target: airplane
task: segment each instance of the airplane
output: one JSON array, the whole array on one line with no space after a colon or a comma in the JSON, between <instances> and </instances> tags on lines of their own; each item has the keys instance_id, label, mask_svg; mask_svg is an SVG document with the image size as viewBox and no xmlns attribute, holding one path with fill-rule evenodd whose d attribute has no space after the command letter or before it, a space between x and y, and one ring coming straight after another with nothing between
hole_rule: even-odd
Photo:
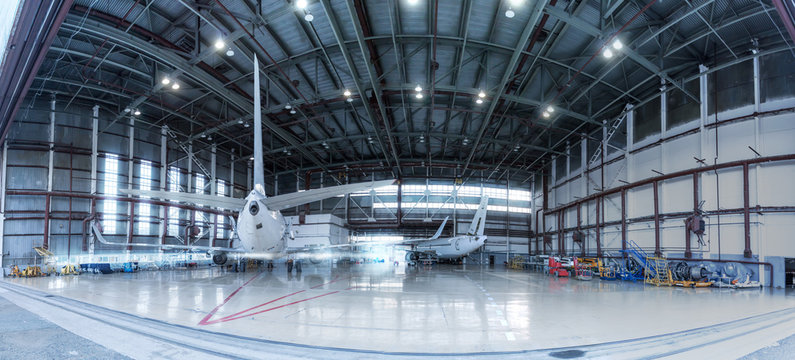
<instances>
[{"instance_id":1,"label":"airplane","mask_svg":"<svg viewBox=\"0 0 795 360\"><path fill-rule=\"evenodd\" d=\"M488 201L488 196L483 196L468 231L463 235L446 238L439 238L447 221L447 217L432 238L421 240L409 240L405 242L416 242L412 250L407 250L406 259L410 264L414 264L418 261L435 257L439 259L458 259L463 257L476 250L485 244L487 237L484 233Z\"/></svg>"},{"instance_id":2,"label":"airplane","mask_svg":"<svg viewBox=\"0 0 795 360\"><path fill-rule=\"evenodd\" d=\"M239 239L232 247L220 247L185 245L141 244L116 243L105 240L95 220L91 225L97 239L102 243L110 245L206 251L211 255L214 264L223 265L235 259L249 258L270 260L302 252L317 251L331 248L351 246L350 244L329 245L310 249L298 248L289 248L289 243L295 236L291 224L286 222L280 210L337 196L376 188L393 184L395 180L387 180L335 186L309 190L270 197L266 196L264 189L264 172L258 59L254 58L254 188L245 199L223 197L212 195L178 192L127 189L119 190L129 196L138 196L191 203L223 209L240 211L234 229ZM300 259L296 266L300 271ZM290 262L287 269L291 271L292 267Z\"/></svg>"}]
</instances>

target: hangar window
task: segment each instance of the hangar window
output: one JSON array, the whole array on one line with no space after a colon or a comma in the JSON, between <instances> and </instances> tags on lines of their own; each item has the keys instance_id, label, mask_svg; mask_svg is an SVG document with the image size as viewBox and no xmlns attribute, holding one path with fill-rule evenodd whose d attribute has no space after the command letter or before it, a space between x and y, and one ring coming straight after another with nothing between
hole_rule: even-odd
<instances>
[{"instance_id":1,"label":"hangar window","mask_svg":"<svg viewBox=\"0 0 795 360\"><path fill-rule=\"evenodd\" d=\"M118 196L119 166L119 156L115 154L106 154L104 161L104 170L103 193L105 195ZM107 234L113 234L117 233L118 209L118 202L115 200L104 200L102 208L103 215L102 218L103 232Z\"/></svg>"},{"instance_id":2,"label":"hangar window","mask_svg":"<svg viewBox=\"0 0 795 360\"><path fill-rule=\"evenodd\" d=\"M760 58L761 92L761 102L765 102L780 99L789 98L795 96L795 59L788 50L766 56Z\"/></svg>"},{"instance_id":3,"label":"hangar window","mask_svg":"<svg viewBox=\"0 0 795 360\"><path fill-rule=\"evenodd\" d=\"M173 207L168 207L168 223L167 232L169 236L177 236L178 232L179 220L179 208ZM168 191L173 192L177 192L181 191L180 187L181 175L179 168L175 167L170 167L168 173Z\"/></svg>"},{"instance_id":4,"label":"hangar window","mask_svg":"<svg viewBox=\"0 0 795 360\"><path fill-rule=\"evenodd\" d=\"M151 217L151 205L146 203L139 204L137 213L138 217L138 232L142 235L150 235L151 225L150 227ZM152 163L144 160L140 162L139 189L141 190L152 190ZM141 198L147 199L149 197L141 196Z\"/></svg>"}]
</instances>

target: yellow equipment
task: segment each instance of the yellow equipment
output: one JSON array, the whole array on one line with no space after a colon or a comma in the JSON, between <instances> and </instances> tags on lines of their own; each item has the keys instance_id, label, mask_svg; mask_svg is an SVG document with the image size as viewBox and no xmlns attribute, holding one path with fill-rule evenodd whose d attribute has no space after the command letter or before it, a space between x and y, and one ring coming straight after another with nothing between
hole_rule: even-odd
<instances>
[{"instance_id":1,"label":"yellow equipment","mask_svg":"<svg viewBox=\"0 0 795 360\"><path fill-rule=\"evenodd\" d=\"M705 287L709 287L713 285L714 281L701 282L697 281L673 281L673 286L684 287L698 288Z\"/></svg>"},{"instance_id":2,"label":"yellow equipment","mask_svg":"<svg viewBox=\"0 0 795 360\"><path fill-rule=\"evenodd\" d=\"M9 276L14 277L21 277L22 275L22 273L17 265L13 265L11 268L11 272L9 275Z\"/></svg>"},{"instance_id":3,"label":"yellow equipment","mask_svg":"<svg viewBox=\"0 0 795 360\"><path fill-rule=\"evenodd\" d=\"M668 286L672 286L672 276L669 268L667 259L660 257L647 257L647 263L651 266L651 271L645 271L645 283L657 286L665 285Z\"/></svg>"},{"instance_id":4,"label":"yellow equipment","mask_svg":"<svg viewBox=\"0 0 795 360\"><path fill-rule=\"evenodd\" d=\"M523 256L515 256L509 260L509 268L517 270L522 270L524 267L525 261Z\"/></svg>"},{"instance_id":5,"label":"yellow equipment","mask_svg":"<svg viewBox=\"0 0 795 360\"><path fill-rule=\"evenodd\" d=\"M75 265L68 264L64 266L63 266L60 271L60 275L78 275L80 274Z\"/></svg>"},{"instance_id":6,"label":"yellow equipment","mask_svg":"<svg viewBox=\"0 0 795 360\"><path fill-rule=\"evenodd\" d=\"M29 266L23 271L22 272L22 276L27 277L25 278L32 277L39 277L44 276L39 266Z\"/></svg>"}]
</instances>

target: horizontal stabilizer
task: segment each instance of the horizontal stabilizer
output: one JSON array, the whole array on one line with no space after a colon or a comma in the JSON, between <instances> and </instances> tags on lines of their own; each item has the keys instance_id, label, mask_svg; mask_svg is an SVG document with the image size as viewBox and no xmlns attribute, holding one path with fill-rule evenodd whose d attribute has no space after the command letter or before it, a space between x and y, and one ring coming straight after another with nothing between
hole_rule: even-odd
<instances>
[{"instance_id":1,"label":"horizontal stabilizer","mask_svg":"<svg viewBox=\"0 0 795 360\"><path fill-rule=\"evenodd\" d=\"M171 201L190 203L202 206L208 206L216 208L238 211L245 206L246 200L244 199L221 196L183 192L160 191L148 190L124 189L119 189L120 192L132 196L146 197Z\"/></svg>"},{"instance_id":2,"label":"horizontal stabilizer","mask_svg":"<svg viewBox=\"0 0 795 360\"><path fill-rule=\"evenodd\" d=\"M314 189L270 197L265 198L261 200L269 210L281 210L341 195L392 185L395 180L385 180L381 181L367 182L359 183Z\"/></svg>"},{"instance_id":3,"label":"horizontal stabilizer","mask_svg":"<svg viewBox=\"0 0 795 360\"><path fill-rule=\"evenodd\" d=\"M445 218L441 225L436 232L431 238L431 239L435 239L439 238L449 218L449 216Z\"/></svg>"}]
</instances>

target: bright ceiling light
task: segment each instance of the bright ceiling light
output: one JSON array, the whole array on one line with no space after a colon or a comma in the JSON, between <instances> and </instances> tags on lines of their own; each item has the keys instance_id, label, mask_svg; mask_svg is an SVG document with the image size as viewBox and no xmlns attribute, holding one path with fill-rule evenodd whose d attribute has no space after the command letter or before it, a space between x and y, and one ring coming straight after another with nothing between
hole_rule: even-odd
<instances>
[{"instance_id":1,"label":"bright ceiling light","mask_svg":"<svg viewBox=\"0 0 795 360\"><path fill-rule=\"evenodd\" d=\"M354 99L349 97L346 101L350 103L350 102L354 101L352 100Z\"/></svg>"},{"instance_id":2,"label":"bright ceiling light","mask_svg":"<svg viewBox=\"0 0 795 360\"><path fill-rule=\"evenodd\" d=\"M478 97L481 98L485 98L486 95L484 91L481 90L478 94Z\"/></svg>"},{"instance_id":3,"label":"bright ceiling light","mask_svg":"<svg viewBox=\"0 0 795 360\"><path fill-rule=\"evenodd\" d=\"M250 127L250 124L249 123L245 123L244 126L246 128Z\"/></svg>"},{"instance_id":4,"label":"bright ceiling light","mask_svg":"<svg viewBox=\"0 0 795 360\"><path fill-rule=\"evenodd\" d=\"M423 98L423 94L421 93L417 93L416 96L417 99L421 99Z\"/></svg>"},{"instance_id":5,"label":"bright ceiling light","mask_svg":"<svg viewBox=\"0 0 795 360\"><path fill-rule=\"evenodd\" d=\"M164 77L161 81L162 84L164 85L168 85L171 81L168 77Z\"/></svg>"},{"instance_id":6,"label":"bright ceiling light","mask_svg":"<svg viewBox=\"0 0 795 360\"><path fill-rule=\"evenodd\" d=\"M171 88L174 90L176 90L180 88L180 85L179 84L175 82L175 83L172 84Z\"/></svg>"},{"instance_id":7,"label":"bright ceiling light","mask_svg":"<svg viewBox=\"0 0 795 360\"><path fill-rule=\"evenodd\" d=\"M285 105L285 109L289 109L288 110L292 108L290 104L286 104L288 105Z\"/></svg>"},{"instance_id":8,"label":"bright ceiling light","mask_svg":"<svg viewBox=\"0 0 795 360\"><path fill-rule=\"evenodd\" d=\"M349 97L353 94L347 89L346 89L343 94L344 96Z\"/></svg>"},{"instance_id":9,"label":"bright ceiling light","mask_svg":"<svg viewBox=\"0 0 795 360\"><path fill-rule=\"evenodd\" d=\"M408 0L408 2L409 4L414 5L418 3L418 0Z\"/></svg>"},{"instance_id":10,"label":"bright ceiling light","mask_svg":"<svg viewBox=\"0 0 795 360\"><path fill-rule=\"evenodd\" d=\"M511 4L515 6L521 5L524 1L522 0L510 0Z\"/></svg>"},{"instance_id":11,"label":"bright ceiling light","mask_svg":"<svg viewBox=\"0 0 795 360\"><path fill-rule=\"evenodd\" d=\"M222 39L218 39L215 43L214 45L217 50L219 50L226 46L225 45L224 41Z\"/></svg>"},{"instance_id":12,"label":"bright ceiling light","mask_svg":"<svg viewBox=\"0 0 795 360\"><path fill-rule=\"evenodd\" d=\"M613 53L609 48L605 48L603 52L603 56L606 58L612 58L613 54Z\"/></svg>"},{"instance_id":13,"label":"bright ceiling light","mask_svg":"<svg viewBox=\"0 0 795 360\"><path fill-rule=\"evenodd\" d=\"M252 156L248 159L251 161L255 160L254 159L254 157Z\"/></svg>"},{"instance_id":14,"label":"bright ceiling light","mask_svg":"<svg viewBox=\"0 0 795 360\"><path fill-rule=\"evenodd\" d=\"M132 110L128 107L126 107L124 110L125 113L128 113Z\"/></svg>"},{"instance_id":15,"label":"bright ceiling light","mask_svg":"<svg viewBox=\"0 0 795 360\"><path fill-rule=\"evenodd\" d=\"M415 88L414 90L417 92L420 92L424 89L418 84Z\"/></svg>"},{"instance_id":16,"label":"bright ceiling light","mask_svg":"<svg viewBox=\"0 0 795 360\"><path fill-rule=\"evenodd\" d=\"M478 104L482 104L483 102L483 100L479 98L474 101Z\"/></svg>"},{"instance_id":17,"label":"bright ceiling light","mask_svg":"<svg viewBox=\"0 0 795 360\"><path fill-rule=\"evenodd\" d=\"M622 43L619 39L615 39L613 43L612 42L612 47L616 50L620 50L623 48L623 44Z\"/></svg>"},{"instance_id":18,"label":"bright ceiling light","mask_svg":"<svg viewBox=\"0 0 795 360\"><path fill-rule=\"evenodd\" d=\"M550 113L545 111L545 112L542 113L542 115L544 118L548 118L550 117Z\"/></svg>"},{"instance_id":19,"label":"bright ceiling light","mask_svg":"<svg viewBox=\"0 0 795 360\"><path fill-rule=\"evenodd\" d=\"M134 115L137 115L135 116L141 115L141 111L137 109L134 111Z\"/></svg>"},{"instance_id":20,"label":"bright ceiling light","mask_svg":"<svg viewBox=\"0 0 795 360\"><path fill-rule=\"evenodd\" d=\"M304 18L308 22L312 22L314 20L314 16L310 13L307 13Z\"/></svg>"},{"instance_id":21,"label":"bright ceiling light","mask_svg":"<svg viewBox=\"0 0 795 360\"><path fill-rule=\"evenodd\" d=\"M297 8L302 10L306 8L308 4L307 1L308 0L297 0L296 2L296 6Z\"/></svg>"},{"instance_id":22,"label":"bright ceiling light","mask_svg":"<svg viewBox=\"0 0 795 360\"><path fill-rule=\"evenodd\" d=\"M295 109L291 109L290 112L290 114L296 114L296 110Z\"/></svg>"},{"instance_id":23,"label":"bright ceiling light","mask_svg":"<svg viewBox=\"0 0 795 360\"><path fill-rule=\"evenodd\" d=\"M550 105L549 105L546 110L547 112L552 113L555 111L554 107Z\"/></svg>"},{"instance_id":24,"label":"bright ceiling light","mask_svg":"<svg viewBox=\"0 0 795 360\"><path fill-rule=\"evenodd\" d=\"M505 16L508 18L513 18L515 16L515 12L513 10L509 8L505 13Z\"/></svg>"},{"instance_id":25,"label":"bright ceiling light","mask_svg":"<svg viewBox=\"0 0 795 360\"><path fill-rule=\"evenodd\" d=\"M234 56L235 53L231 48L227 50L226 54L229 58L230 57Z\"/></svg>"}]
</instances>

